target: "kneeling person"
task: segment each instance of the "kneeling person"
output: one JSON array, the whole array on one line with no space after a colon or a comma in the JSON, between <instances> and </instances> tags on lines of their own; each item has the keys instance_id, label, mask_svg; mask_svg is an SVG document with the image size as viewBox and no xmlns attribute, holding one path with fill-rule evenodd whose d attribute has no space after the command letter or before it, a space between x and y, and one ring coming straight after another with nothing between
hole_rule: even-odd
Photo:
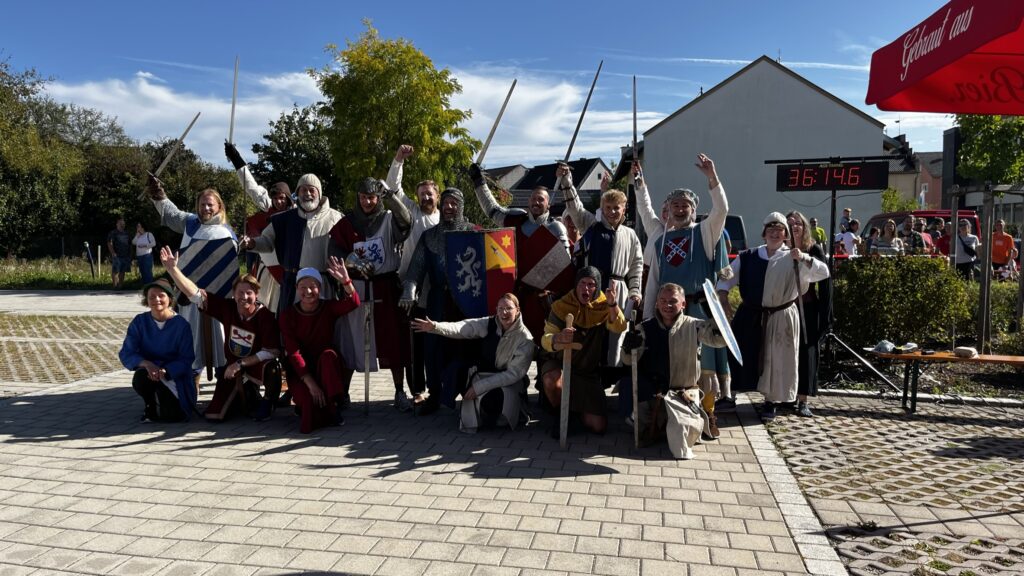
<instances>
[{"instance_id":1,"label":"kneeling person","mask_svg":"<svg viewBox=\"0 0 1024 576\"><path fill-rule=\"evenodd\" d=\"M301 416L300 432L305 434L324 426L343 423L341 412L349 392L341 380L345 367L339 354L332 347L335 323L340 318L359 307L360 301L343 263L331 256L327 271L341 286L346 297L341 300L320 300L324 280L315 268L303 268L297 272L296 290L300 301L284 309L279 320L288 366L288 385Z\"/></svg>"},{"instance_id":2,"label":"kneeling person","mask_svg":"<svg viewBox=\"0 0 1024 576\"><path fill-rule=\"evenodd\" d=\"M207 420L224 421L232 411L244 410L259 402L255 417L261 422L271 416L281 390L281 377L279 333L274 315L258 300L260 285L256 278L249 274L237 277L232 287L232 299L224 298L200 289L178 268L178 255L165 246L160 253L161 262L182 293L204 313L220 322L225 330L224 352L227 363L216 369L216 386L213 397L204 414ZM262 382L266 393L260 399L257 382Z\"/></svg>"},{"instance_id":3,"label":"kneeling person","mask_svg":"<svg viewBox=\"0 0 1024 576\"><path fill-rule=\"evenodd\" d=\"M655 314L625 336L622 349L624 363L632 365L632 351L637 348L638 376L637 396L639 420L643 422L656 422L660 420L653 412L652 400L658 395L666 395L670 390L677 391L697 388L701 377L700 348L702 344L714 348L726 347L726 342L715 324L714 320L700 319L682 314L687 304L682 286L672 283L666 283L658 290L655 305ZM656 434L647 434L645 430L641 430L641 437L660 436L665 430L658 430ZM650 413L652 418L643 418Z\"/></svg>"},{"instance_id":4,"label":"kneeling person","mask_svg":"<svg viewBox=\"0 0 1024 576\"><path fill-rule=\"evenodd\" d=\"M607 429L607 403L601 378L601 372L605 357L604 344L609 333L620 334L626 330L627 324L622 311L617 302L616 283L611 283L605 292L601 292L601 272L589 265L578 272L574 289L554 303L546 324L541 346L548 352L557 352L561 346L581 342L582 349L572 353L572 375L570 383L570 409L575 418L581 415L584 428L601 435ZM562 360L560 354L551 356L542 363L541 370L544 392L551 406L560 408L562 393ZM574 327L566 327L566 318L570 313L574 315Z\"/></svg>"},{"instance_id":5,"label":"kneeling person","mask_svg":"<svg viewBox=\"0 0 1024 576\"><path fill-rule=\"evenodd\" d=\"M473 433L479 428L507 425L514 430L517 426L527 385L527 372L534 355L534 342L523 322L517 297L509 293L502 296L497 303L495 316L452 322L435 322L428 319L413 319L413 329L419 332L431 332L440 336L458 339L482 339L482 351L462 393L461 421L460 428L466 432Z\"/></svg>"}]
</instances>

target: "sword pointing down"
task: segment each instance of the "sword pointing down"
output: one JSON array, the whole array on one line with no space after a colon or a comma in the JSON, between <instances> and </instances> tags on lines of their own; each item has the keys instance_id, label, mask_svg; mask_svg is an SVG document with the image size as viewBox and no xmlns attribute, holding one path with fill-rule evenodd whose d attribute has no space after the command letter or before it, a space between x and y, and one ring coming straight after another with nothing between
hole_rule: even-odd
<instances>
[{"instance_id":1,"label":"sword pointing down","mask_svg":"<svg viewBox=\"0 0 1024 576\"><path fill-rule=\"evenodd\" d=\"M561 349L563 352L562 385L560 409L559 437L560 447L564 449L567 444L568 425L570 409L570 390L572 363L572 351L582 349L582 344L574 342L566 344L557 344L553 346L556 350ZM567 329L573 328L574 316L568 313L565 320Z\"/></svg>"},{"instance_id":2,"label":"sword pointing down","mask_svg":"<svg viewBox=\"0 0 1024 576\"><path fill-rule=\"evenodd\" d=\"M364 410L364 415L368 416L369 412L370 361L371 353L371 341L373 322L373 308L374 306L371 279L365 280L366 288L365 294L366 298L364 322Z\"/></svg>"},{"instance_id":3,"label":"sword pointing down","mask_svg":"<svg viewBox=\"0 0 1024 576\"><path fill-rule=\"evenodd\" d=\"M496 117L488 135L477 157L475 162L478 166L482 166L482 163L494 135L504 113L507 105L515 88L517 83L517 79L514 79L510 87L506 97Z\"/></svg>"},{"instance_id":4,"label":"sword pointing down","mask_svg":"<svg viewBox=\"0 0 1024 576\"><path fill-rule=\"evenodd\" d=\"M631 352L631 367L632 389L633 415L634 441L634 445L637 450L640 446L639 440L638 401L638 353L635 347ZM637 313L635 307L631 312L631 324L630 329L635 331L636 327Z\"/></svg>"}]
</instances>

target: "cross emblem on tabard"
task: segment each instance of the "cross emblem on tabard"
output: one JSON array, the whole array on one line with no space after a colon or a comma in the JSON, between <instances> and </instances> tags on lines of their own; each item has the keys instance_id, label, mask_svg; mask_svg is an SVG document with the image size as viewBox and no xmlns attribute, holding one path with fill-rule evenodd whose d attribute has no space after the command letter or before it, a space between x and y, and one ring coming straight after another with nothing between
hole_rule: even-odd
<instances>
[{"instance_id":1,"label":"cross emblem on tabard","mask_svg":"<svg viewBox=\"0 0 1024 576\"><path fill-rule=\"evenodd\" d=\"M681 237L667 240L663 248L663 252L666 262L672 266L678 266L684 263L687 259L690 237Z\"/></svg>"}]
</instances>

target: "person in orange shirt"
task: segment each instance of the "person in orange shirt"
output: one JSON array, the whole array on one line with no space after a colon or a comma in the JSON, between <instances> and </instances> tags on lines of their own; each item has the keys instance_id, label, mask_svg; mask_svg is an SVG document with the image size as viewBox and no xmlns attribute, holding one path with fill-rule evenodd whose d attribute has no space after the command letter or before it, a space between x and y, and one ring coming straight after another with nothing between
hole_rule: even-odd
<instances>
[{"instance_id":1,"label":"person in orange shirt","mask_svg":"<svg viewBox=\"0 0 1024 576\"><path fill-rule=\"evenodd\" d=\"M991 254L992 266L994 270L1006 266L1010 260L1015 260L1017 257L1017 251L1014 245L1013 237L1004 231L1005 223L1004 219L998 219L995 223L995 228L992 236L991 247Z\"/></svg>"}]
</instances>

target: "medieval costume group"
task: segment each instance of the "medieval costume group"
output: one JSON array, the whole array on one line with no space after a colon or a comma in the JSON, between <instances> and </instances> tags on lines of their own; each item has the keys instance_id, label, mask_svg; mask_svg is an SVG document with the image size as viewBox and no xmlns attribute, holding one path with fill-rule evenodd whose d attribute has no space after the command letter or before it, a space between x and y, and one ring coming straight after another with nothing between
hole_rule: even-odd
<instances>
[{"instance_id":1,"label":"medieval costume group","mask_svg":"<svg viewBox=\"0 0 1024 576\"><path fill-rule=\"evenodd\" d=\"M183 235L179 250L162 249L159 257L168 275L143 286L143 302L150 310L133 319L119 355L144 403L143 421L181 421L197 412L199 372L213 366L217 386L202 416L217 421L239 413L267 421L281 405L298 414L301 433L344 422L353 374L389 369L394 383L396 409L428 414L444 405L460 410L460 429L469 432L496 426L516 427L527 421L528 371L536 364L539 405L554 416L563 404L563 368L569 368L569 433L605 433L609 419L608 389L618 386L619 410L631 415L635 395L639 416L632 426L664 426L664 398L689 391L705 412L704 440L718 438L716 411L730 408L734 390L757 389L765 397L764 417L773 418L778 405L802 400L797 409L810 416L805 398L815 393L819 338L828 331L827 266L803 215L772 213L763 221L763 245L742 252L730 262L724 228L729 204L711 158L699 154L696 167L707 180L712 207L698 224L699 195L688 189L674 189L656 214L638 163L632 167L638 213L649 238L645 247L625 221L627 196L603 179L599 211L590 214L581 203L568 166L559 165L553 188L533 189L527 210L505 208L496 201L479 166L469 170L481 208L495 226L515 229L517 278L514 290L498 298L492 317L466 318L453 298L446 254L447 232L477 229L464 215L464 193L429 181L417 183L410 196L402 189L403 164L415 151L405 144L398 149L385 180L364 179L358 188L357 205L343 213L331 207L316 174L303 175L293 194L286 183L261 187L233 145L224 146L248 195L259 209L240 238L229 224L222 197L212 188L199 193L194 213L183 212L170 201L158 180L151 178L146 191L164 225ZM728 291L738 285L742 301L732 321L744 362L729 357L725 336L712 318L703 285L707 279L717 286L717 297L729 314ZM259 254L258 264L240 276L237 261L239 250ZM565 215L554 219L549 210L554 192L565 198ZM806 333L802 339L797 300L802 300ZM636 395L629 368L635 361Z\"/></svg>"}]
</instances>

